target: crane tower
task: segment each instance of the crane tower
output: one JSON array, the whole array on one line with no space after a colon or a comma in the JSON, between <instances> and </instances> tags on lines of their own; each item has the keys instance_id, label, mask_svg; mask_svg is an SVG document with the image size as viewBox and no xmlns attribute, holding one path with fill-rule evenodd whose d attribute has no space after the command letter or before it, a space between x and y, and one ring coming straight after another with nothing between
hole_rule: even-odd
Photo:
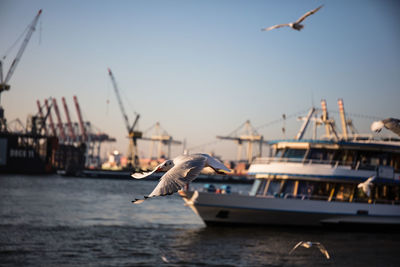
<instances>
[{"instance_id":1,"label":"crane tower","mask_svg":"<svg viewBox=\"0 0 400 267\"><path fill-rule=\"evenodd\" d=\"M136 114L135 120L132 125L129 122L129 120L124 108L119 92L119 90L115 79L109 67L108 72L116 95L125 124L128 134L129 140L128 155L127 160L128 158L128 168L140 168L138 153L137 146L137 139L142 138L142 132L135 130L137 124L141 114Z\"/></svg>"}]
</instances>

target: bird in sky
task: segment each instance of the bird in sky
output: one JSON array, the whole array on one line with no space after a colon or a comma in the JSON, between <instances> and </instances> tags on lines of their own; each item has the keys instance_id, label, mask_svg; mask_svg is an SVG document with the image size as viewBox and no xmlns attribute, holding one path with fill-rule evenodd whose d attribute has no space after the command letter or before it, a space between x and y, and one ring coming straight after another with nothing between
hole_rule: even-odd
<instances>
[{"instance_id":1,"label":"bird in sky","mask_svg":"<svg viewBox=\"0 0 400 267\"><path fill-rule=\"evenodd\" d=\"M172 160L167 160L160 164L153 170L149 172L133 173L131 176L136 179L142 179L150 176L156 172L166 172L160 179L159 183L155 188L148 196L144 196L144 199L136 199L132 202L135 204L140 204L146 199L157 196L171 195L184 187L197 178L201 171L205 167L210 167L219 174L224 174L231 171L226 166L217 159L207 154L194 154L190 155L181 155Z\"/></svg>"},{"instance_id":2,"label":"bird in sky","mask_svg":"<svg viewBox=\"0 0 400 267\"><path fill-rule=\"evenodd\" d=\"M302 22L309 16L315 13L323 7L323 5L322 5L318 7L317 8L306 13L296 21L291 23L281 24L276 25L269 27L261 29L263 31L270 31L270 30L279 28L287 26L292 28L292 29L300 31L304 26L304 25L300 23Z\"/></svg>"},{"instance_id":3,"label":"bird in sky","mask_svg":"<svg viewBox=\"0 0 400 267\"><path fill-rule=\"evenodd\" d=\"M373 122L371 125L371 130L378 133L379 132L384 128L385 128L391 131L400 136L400 121L399 119L391 118L386 118L386 119L378 121Z\"/></svg>"},{"instance_id":4,"label":"bird in sky","mask_svg":"<svg viewBox=\"0 0 400 267\"><path fill-rule=\"evenodd\" d=\"M376 178L376 176L371 176L373 177L370 177L365 181L359 184L358 185L357 187L362 189L365 194L369 197L370 197L371 193L371 188Z\"/></svg>"},{"instance_id":5,"label":"bird in sky","mask_svg":"<svg viewBox=\"0 0 400 267\"><path fill-rule=\"evenodd\" d=\"M314 246L318 248L323 255L328 259L330 259L330 256L328 252L324 246L319 242L303 241L301 241L295 245L289 253L289 255L293 253L294 251L295 250L300 246L307 248L310 248Z\"/></svg>"}]
</instances>

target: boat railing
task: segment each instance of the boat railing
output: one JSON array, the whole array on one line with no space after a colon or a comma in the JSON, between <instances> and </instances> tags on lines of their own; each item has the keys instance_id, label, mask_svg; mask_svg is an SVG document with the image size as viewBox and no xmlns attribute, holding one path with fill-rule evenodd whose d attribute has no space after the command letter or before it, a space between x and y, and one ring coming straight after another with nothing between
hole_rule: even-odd
<instances>
[{"instance_id":1,"label":"boat railing","mask_svg":"<svg viewBox=\"0 0 400 267\"><path fill-rule=\"evenodd\" d=\"M299 194L295 195L290 193L282 193L280 194L276 193L272 195L268 194L269 195L256 195L257 197L268 198L280 198L289 199L310 200L316 200L334 202L349 202L358 203L379 204L383 204L400 205L400 200L391 200L377 199L373 200L363 199L344 199L333 197L317 195L313 195Z\"/></svg>"},{"instance_id":2,"label":"boat railing","mask_svg":"<svg viewBox=\"0 0 400 267\"><path fill-rule=\"evenodd\" d=\"M303 165L310 164L317 164L330 165L334 167L341 166L353 166L352 162L336 160L329 160L307 159L299 158L277 157L263 157L261 158L256 158L253 162L252 164L255 165L259 164L260 165L264 164L279 163L302 163Z\"/></svg>"}]
</instances>

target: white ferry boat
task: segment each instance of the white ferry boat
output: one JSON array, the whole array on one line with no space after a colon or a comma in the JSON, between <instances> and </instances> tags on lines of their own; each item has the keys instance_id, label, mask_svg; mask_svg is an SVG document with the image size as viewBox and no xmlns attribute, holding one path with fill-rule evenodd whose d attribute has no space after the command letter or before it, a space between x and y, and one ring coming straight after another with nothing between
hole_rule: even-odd
<instances>
[{"instance_id":1,"label":"white ferry boat","mask_svg":"<svg viewBox=\"0 0 400 267\"><path fill-rule=\"evenodd\" d=\"M328 123L327 112L323 109L323 122L331 134L327 138L306 140L302 139L304 132L312 118L314 108L309 114L299 133L294 140L283 140L271 142L273 150L272 157L264 158L257 158L250 166L248 173L255 178L252 188L249 193L245 194L204 192L200 191L180 191L181 195L185 201L203 220L207 224L257 224L314 226L354 224L370 224L400 226L400 139L385 139L377 140L370 137L350 136L344 130L341 138L337 136L333 123ZM358 185L374 175L376 177L367 191L360 189ZM340 109L343 121L345 121L344 110Z\"/></svg>"}]
</instances>

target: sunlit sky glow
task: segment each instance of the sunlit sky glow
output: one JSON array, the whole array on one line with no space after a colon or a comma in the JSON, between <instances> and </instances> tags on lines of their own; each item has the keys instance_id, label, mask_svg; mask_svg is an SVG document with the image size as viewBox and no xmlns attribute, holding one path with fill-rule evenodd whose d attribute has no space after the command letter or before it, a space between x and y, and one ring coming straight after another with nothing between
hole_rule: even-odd
<instances>
[{"instance_id":1,"label":"sunlit sky glow","mask_svg":"<svg viewBox=\"0 0 400 267\"><path fill-rule=\"evenodd\" d=\"M66 97L73 121L77 121L72 96L77 95L85 118L98 128L116 138L119 142L103 147L104 152L116 148L123 152L127 150L126 130L107 71L108 66L112 69L119 86L131 122L136 111L141 114L139 129L143 131L158 122L177 140L186 139L187 147L196 147L195 151L214 152L226 159L236 159L236 145L229 141L216 142L216 135L227 135L248 119L256 128L287 115L305 111L313 105L319 107L321 98L327 100L329 110L338 111L337 99L343 97L346 113L364 115L352 117L359 132L370 133L369 126L374 118L399 117L400 83L400 30L398 26L400 5L397 1L305 1L210 1L102 1L0 0L0 57L4 54L33 19L39 9L43 9L42 17L10 82L11 90L1 95L1 103L9 122L18 117L24 122L28 114L37 113L36 101L51 97L56 97L60 105L62 96ZM300 33L287 27L263 33L261 28L276 24L296 21L302 14L322 4L326 6L305 21L305 27ZM282 122L258 129L268 139L283 138ZM294 117L286 122L286 137L294 137L301 124ZM18 49L13 49L3 63L6 72ZM139 141L139 152L142 157L148 156L148 144ZM172 154L182 153L182 147L175 147Z\"/></svg>"}]
</instances>

